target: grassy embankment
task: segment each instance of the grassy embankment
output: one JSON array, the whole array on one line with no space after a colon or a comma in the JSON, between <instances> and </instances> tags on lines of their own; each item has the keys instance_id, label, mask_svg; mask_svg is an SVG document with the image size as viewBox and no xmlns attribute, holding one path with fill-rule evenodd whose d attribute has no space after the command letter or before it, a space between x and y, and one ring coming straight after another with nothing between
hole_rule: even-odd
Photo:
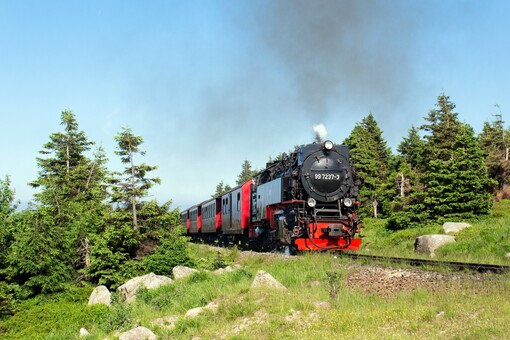
<instances>
[{"instance_id":1,"label":"grassy embankment","mask_svg":"<svg viewBox=\"0 0 510 340\"><path fill-rule=\"evenodd\" d=\"M153 291L143 291L136 302L130 305L116 303L110 308L102 306L85 306L92 287L70 289L67 293L37 298L24 302L15 316L0 322L0 338L34 339L38 338L61 339L78 338L79 329L84 326L91 334L90 339L114 338L115 332L141 325L151 328L161 338L228 338L243 339L278 338L328 339L349 338L368 339L391 338L507 338L510 319L510 275L489 275L462 288L432 291L421 289L393 294L389 297L362 293L344 286L351 265L350 261L336 259L330 254L310 254L290 259L277 256L267 257L241 257L236 250L224 257L242 264L244 269L218 276L207 273L200 273L184 281ZM503 254L510 252L508 236L510 227L510 201L497 203L493 216L471 222L473 227L460 233L457 238L458 242L437 252L438 259L450 258L456 260L508 263ZM364 251L402 256L412 256L412 246L415 236L440 232L440 225L391 233L384 230L381 221L368 220L367 224ZM266 270L287 287L286 291L249 288L258 269ZM205 305L212 301L220 303L217 313L206 312L196 318L183 318L188 309ZM154 319L171 315L180 316L176 327L170 331L150 324ZM192 244L191 249L197 257L218 256L214 251L210 253Z\"/></svg>"}]
</instances>

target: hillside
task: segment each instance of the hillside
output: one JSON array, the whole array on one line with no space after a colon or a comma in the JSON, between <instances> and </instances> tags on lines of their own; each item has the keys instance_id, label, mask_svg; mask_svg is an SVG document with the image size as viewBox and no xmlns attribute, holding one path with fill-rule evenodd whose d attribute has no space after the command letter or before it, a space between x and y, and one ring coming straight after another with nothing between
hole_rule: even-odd
<instances>
[{"instance_id":1,"label":"hillside","mask_svg":"<svg viewBox=\"0 0 510 340\"><path fill-rule=\"evenodd\" d=\"M190 252L203 263L213 261L224 266L228 264L239 264L241 269L219 275L203 271L183 280L156 290L140 292L137 301L130 305L115 301L112 306L87 306L88 297L94 287L70 288L64 293L39 297L22 302L16 315L0 322L0 337L8 339L64 339L78 338L80 328L86 328L90 333L89 339L116 338L122 332L140 325L152 329L159 338L230 339L304 338L308 339L327 338L440 338L463 337L504 338L507 334L510 311L510 282L508 275L476 275L465 273L431 272L424 270L355 263L328 253L314 253L293 257L276 254L264 254L190 245ZM438 259L481 260L508 263L504 256L509 250L506 238L508 234L510 202L504 201L496 204L493 216L471 222L472 227L457 236L458 242L438 252ZM440 226L432 225L423 228L390 233L383 230L379 221L369 220L366 226L364 252L411 256L410 247L415 235L439 231ZM288 289L250 289L258 270L265 270ZM218 307L216 311L207 311L194 318L184 316L192 308L204 306L212 302ZM154 324L155 319L175 317L174 328L167 329L168 323Z\"/></svg>"}]
</instances>

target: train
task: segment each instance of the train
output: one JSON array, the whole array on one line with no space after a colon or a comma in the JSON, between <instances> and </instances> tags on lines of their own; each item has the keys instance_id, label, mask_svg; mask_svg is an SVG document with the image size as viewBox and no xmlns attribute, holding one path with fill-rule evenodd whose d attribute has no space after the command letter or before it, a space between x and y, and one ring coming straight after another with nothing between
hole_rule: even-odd
<instances>
[{"instance_id":1,"label":"train","mask_svg":"<svg viewBox=\"0 0 510 340\"><path fill-rule=\"evenodd\" d=\"M330 250L359 250L361 243L361 233L362 223L358 216L357 211L360 204L357 199L360 185L354 166L351 162L348 146L335 144L329 140L299 146L288 155L284 153L275 161L266 164L266 168L246 182L219 195L181 211L181 222L186 228L186 233L192 240L223 245L233 244L257 251L268 251L285 250L290 252Z\"/></svg>"}]
</instances>

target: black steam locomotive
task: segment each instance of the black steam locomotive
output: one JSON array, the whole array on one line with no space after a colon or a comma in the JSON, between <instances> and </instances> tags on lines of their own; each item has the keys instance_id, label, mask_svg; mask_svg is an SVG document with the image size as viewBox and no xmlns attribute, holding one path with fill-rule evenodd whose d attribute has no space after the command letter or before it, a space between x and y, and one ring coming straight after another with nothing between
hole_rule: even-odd
<instances>
[{"instance_id":1,"label":"black steam locomotive","mask_svg":"<svg viewBox=\"0 0 510 340\"><path fill-rule=\"evenodd\" d=\"M219 196L196 205L181 213L182 223L186 226L188 235L196 239L209 240L217 240L222 243L227 242L240 243L253 249L262 250L274 249L283 246L298 250L358 250L361 243L359 236L361 223L356 214L358 204L357 199L360 184L349 158L349 150L347 146L335 145L329 140L322 143L303 145L289 155L283 154L280 160L268 164L257 176L243 184Z\"/></svg>"}]
</instances>

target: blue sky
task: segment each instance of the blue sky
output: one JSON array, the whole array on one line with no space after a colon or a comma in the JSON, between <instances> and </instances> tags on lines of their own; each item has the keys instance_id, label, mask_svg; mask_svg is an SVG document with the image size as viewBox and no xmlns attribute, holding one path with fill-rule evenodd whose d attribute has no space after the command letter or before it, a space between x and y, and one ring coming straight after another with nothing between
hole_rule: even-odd
<instances>
[{"instance_id":1,"label":"blue sky","mask_svg":"<svg viewBox=\"0 0 510 340\"><path fill-rule=\"evenodd\" d=\"M312 125L322 123L333 141L342 143L357 122L372 111L393 150L413 125L420 125L443 91L456 103L460 119L472 125L477 134L499 105L504 119L510 122L510 22L507 16L510 6L506 1L407 1L273 0L207 1L0 1L0 114L2 119L0 159L0 177L10 176L18 197L25 205L35 192L26 185L37 177L36 157L50 134L60 130L60 113L65 109L72 109L89 139L105 147L110 158L109 169L119 170L113 137L126 125L144 138L145 157L139 160L159 167L155 174L163 183L151 192L161 202L173 200L174 206L183 208L210 197L220 179L233 185L245 158L260 169L270 157L313 139Z\"/></svg>"}]
</instances>

